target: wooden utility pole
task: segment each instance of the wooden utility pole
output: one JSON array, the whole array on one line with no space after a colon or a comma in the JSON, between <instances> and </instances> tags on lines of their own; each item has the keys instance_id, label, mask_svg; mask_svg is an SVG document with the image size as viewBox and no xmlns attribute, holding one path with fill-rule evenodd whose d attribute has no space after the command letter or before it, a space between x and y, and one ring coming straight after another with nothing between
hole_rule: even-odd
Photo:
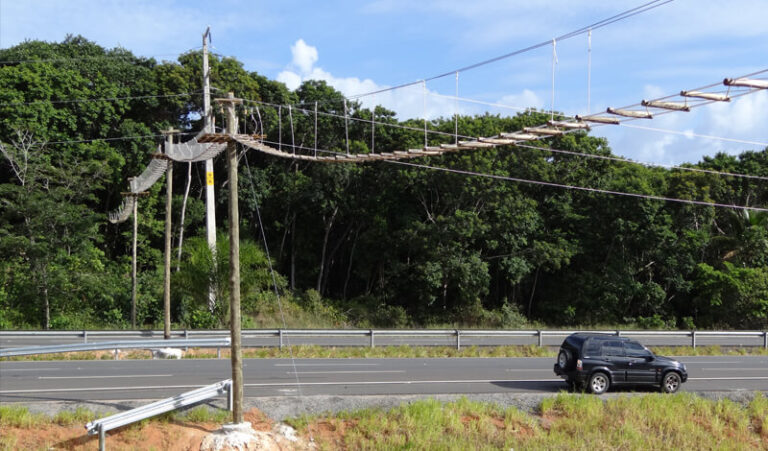
<instances>
[{"instance_id":1,"label":"wooden utility pole","mask_svg":"<svg viewBox=\"0 0 768 451\"><path fill-rule=\"evenodd\" d=\"M172 190L173 168L172 160L167 159L168 165L166 175L167 192L166 207L165 230L165 246L164 279L164 339L171 339L170 291L171 262L172 204ZM172 129L162 132L166 137L166 144L165 153L166 157L171 151L173 144L173 135L179 131Z\"/></svg>"},{"instance_id":2,"label":"wooden utility pole","mask_svg":"<svg viewBox=\"0 0 768 451\"><path fill-rule=\"evenodd\" d=\"M230 291L231 360L232 374L232 394L233 424L243 423L243 383L241 341L240 281L239 252L239 217L238 194L238 164L236 143L230 139L227 149L229 200L229 217L230 275L229 279ZM236 99L233 93L229 92L228 97L217 101L225 106L227 123L227 134L231 137L237 133L237 120L235 112L235 104L242 103L242 99Z\"/></svg>"}]
</instances>

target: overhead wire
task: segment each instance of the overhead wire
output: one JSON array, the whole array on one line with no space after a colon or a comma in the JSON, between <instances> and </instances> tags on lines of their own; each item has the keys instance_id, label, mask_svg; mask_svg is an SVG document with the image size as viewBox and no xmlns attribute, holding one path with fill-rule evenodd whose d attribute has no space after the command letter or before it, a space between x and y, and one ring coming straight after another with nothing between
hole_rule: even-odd
<instances>
[{"instance_id":1,"label":"overhead wire","mask_svg":"<svg viewBox=\"0 0 768 451\"><path fill-rule=\"evenodd\" d=\"M668 202L672 202L713 207L733 209L741 209L755 211L763 211L768 212L768 208L754 207L693 200L676 198L637 193L633 193L572 185L551 182L532 180L514 177L505 176L462 170L432 166L393 160L386 160L387 163L464 175L489 178L499 180L510 181L520 183L552 187L611 195L623 196Z\"/></svg>"},{"instance_id":2,"label":"overhead wire","mask_svg":"<svg viewBox=\"0 0 768 451\"><path fill-rule=\"evenodd\" d=\"M66 57L35 59L19 60L0 60L0 65L19 64L52 63L78 61L96 60L103 59L109 60L130 59L136 59L130 64L141 64L157 57L176 56L181 56L196 50L202 49L202 46L198 46L179 53L158 54L145 56L129 54L111 55L98 55L88 56ZM4 51L10 50L6 48Z\"/></svg>"},{"instance_id":3,"label":"overhead wire","mask_svg":"<svg viewBox=\"0 0 768 451\"><path fill-rule=\"evenodd\" d=\"M127 136L108 138L95 138L76 140L47 141L34 142L33 145L67 144L85 143L97 141L121 141L139 139L154 138L163 137L166 135L160 134L156 134L152 135L145 135ZM181 132L176 135L197 135L199 132Z\"/></svg>"},{"instance_id":4,"label":"overhead wire","mask_svg":"<svg viewBox=\"0 0 768 451\"><path fill-rule=\"evenodd\" d=\"M18 102L0 103L0 106L25 106L39 104L64 104L79 103L102 102L129 100L138 100L158 98L168 98L199 95L203 95L201 91L196 91L192 92L172 94L133 96L114 97L102 98L87 98L58 100L41 100L26 102Z\"/></svg>"},{"instance_id":5,"label":"overhead wire","mask_svg":"<svg viewBox=\"0 0 768 451\"><path fill-rule=\"evenodd\" d=\"M486 60L419 80L369 92L348 96L351 99L356 99L372 95L392 91L421 83L439 79L460 72L464 72L509 58L524 53L543 47L550 45L553 41L550 39L545 41L508 53ZM615 15L578 29L554 38L558 41L566 40L592 30L598 29L641 13L646 12L672 2L673 0L653 0L637 7L627 10Z\"/></svg>"},{"instance_id":6,"label":"overhead wire","mask_svg":"<svg viewBox=\"0 0 768 451\"><path fill-rule=\"evenodd\" d=\"M768 211L768 208L754 207L740 205L711 202L638 193L634 193L573 185L514 177L441 167L395 160L383 160L387 163L452 173L529 184L611 195L630 197L669 202L733 209L743 209L755 211ZM690 170L729 176L733 176L764 180L766 177L738 174L702 169L679 167L673 169ZM343 155L343 153L324 149L317 149L318 153L337 155ZM304 146L294 146L298 149L309 150L314 150ZM268 145L277 143L264 140ZM540 150L550 150L545 147ZM522 146L529 148L534 146ZM609 159L605 156L600 158Z\"/></svg>"}]
</instances>

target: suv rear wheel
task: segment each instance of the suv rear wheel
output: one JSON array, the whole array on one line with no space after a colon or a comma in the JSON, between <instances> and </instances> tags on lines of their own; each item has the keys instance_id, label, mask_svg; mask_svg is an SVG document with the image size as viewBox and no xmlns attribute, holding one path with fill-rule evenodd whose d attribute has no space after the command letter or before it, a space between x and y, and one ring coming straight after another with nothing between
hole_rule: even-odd
<instances>
[{"instance_id":1,"label":"suv rear wheel","mask_svg":"<svg viewBox=\"0 0 768 451\"><path fill-rule=\"evenodd\" d=\"M610 379L605 373L601 372L595 372L590 378L588 383L588 387L591 392L598 395L605 393L609 389L610 385Z\"/></svg>"},{"instance_id":2,"label":"suv rear wheel","mask_svg":"<svg viewBox=\"0 0 768 451\"><path fill-rule=\"evenodd\" d=\"M679 389L681 382L681 378L679 374L673 371L670 371L664 375L662 382L661 387L662 392L667 393L675 393Z\"/></svg>"}]
</instances>

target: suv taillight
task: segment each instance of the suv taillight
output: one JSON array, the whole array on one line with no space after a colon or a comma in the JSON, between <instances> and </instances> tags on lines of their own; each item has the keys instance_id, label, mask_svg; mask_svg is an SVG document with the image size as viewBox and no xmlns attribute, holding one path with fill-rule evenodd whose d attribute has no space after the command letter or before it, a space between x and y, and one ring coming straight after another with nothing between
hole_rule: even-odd
<instances>
[{"instance_id":1,"label":"suv taillight","mask_svg":"<svg viewBox=\"0 0 768 451\"><path fill-rule=\"evenodd\" d=\"M583 368L582 360L580 359L578 359L576 363L576 369L579 371L581 371Z\"/></svg>"}]
</instances>

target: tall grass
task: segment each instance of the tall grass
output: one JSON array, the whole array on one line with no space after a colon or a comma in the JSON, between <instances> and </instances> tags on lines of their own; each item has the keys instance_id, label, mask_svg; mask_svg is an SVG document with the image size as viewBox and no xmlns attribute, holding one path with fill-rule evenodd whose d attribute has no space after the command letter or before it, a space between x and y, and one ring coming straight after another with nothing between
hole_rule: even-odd
<instances>
[{"instance_id":1,"label":"tall grass","mask_svg":"<svg viewBox=\"0 0 768 451\"><path fill-rule=\"evenodd\" d=\"M388 411L372 409L340 414L327 418L299 418L291 423L305 433L312 431L321 449L444 449L448 450L483 449L768 449L768 399L759 393L746 407L728 400L714 401L686 393L674 395L651 394L639 396L624 396L608 399L587 395L561 394L540 403L538 415L529 415L516 409L469 401L465 399L449 403L427 400L407 404ZM327 431L343 431L343 434L334 434Z\"/></svg>"}]
</instances>

